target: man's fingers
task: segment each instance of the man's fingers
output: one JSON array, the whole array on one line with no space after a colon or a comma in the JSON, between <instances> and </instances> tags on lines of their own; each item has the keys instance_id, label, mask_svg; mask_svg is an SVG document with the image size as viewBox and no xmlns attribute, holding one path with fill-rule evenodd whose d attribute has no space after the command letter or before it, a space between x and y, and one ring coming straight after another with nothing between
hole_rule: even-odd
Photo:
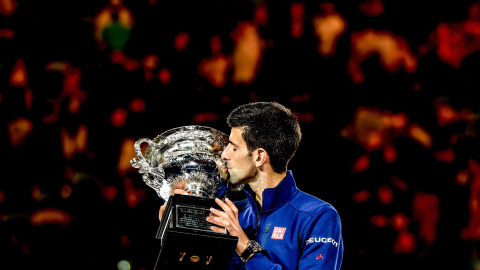
<instances>
[{"instance_id":1,"label":"man's fingers","mask_svg":"<svg viewBox=\"0 0 480 270\"><path fill-rule=\"evenodd\" d=\"M213 208L210 208L210 210L213 215L213 217L216 217L220 218L225 219L229 218L228 214L223 211Z\"/></svg>"},{"instance_id":2,"label":"man's fingers","mask_svg":"<svg viewBox=\"0 0 480 270\"><path fill-rule=\"evenodd\" d=\"M165 203L160 207L159 214L159 219L161 222L162 217L166 207L167 202L165 200Z\"/></svg>"},{"instance_id":3,"label":"man's fingers","mask_svg":"<svg viewBox=\"0 0 480 270\"><path fill-rule=\"evenodd\" d=\"M223 227L229 227L231 225L229 221L224 219L225 218L215 217L207 217L207 221L215 225ZM220 229L215 231L222 232L226 230L223 228L217 228Z\"/></svg>"},{"instance_id":4,"label":"man's fingers","mask_svg":"<svg viewBox=\"0 0 480 270\"><path fill-rule=\"evenodd\" d=\"M232 208L224 202L217 198L215 200L216 202L225 212L226 213L230 216L236 217L235 213L236 212L232 211ZM236 207L235 208L236 210Z\"/></svg>"},{"instance_id":5,"label":"man's fingers","mask_svg":"<svg viewBox=\"0 0 480 270\"><path fill-rule=\"evenodd\" d=\"M230 207L232 211L236 218L237 216L238 218L238 210L237 208L230 199L226 198L225 200L226 204Z\"/></svg>"},{"instance_id":6,"label":"man's fingers","mask_svg":"<svg viewBox=\"0 0 480 270\"><path fill-rule=\"evenodd\" d=\"M217 226L211 226L210 228L214 231L218 232L223 233L225 232L225 228L215 227Z\"/></svg>"},{"instance_id":7,"label":"man's fingers","mask_svg":"<svg viewBox=\"0 0 480 270\"><path fill-rule=\"evenodd\" d=\"M189 192L186 191L182 189L174 189L173 192L173 194L176 194L189 195Z\"/></svg>"}]
</instances>

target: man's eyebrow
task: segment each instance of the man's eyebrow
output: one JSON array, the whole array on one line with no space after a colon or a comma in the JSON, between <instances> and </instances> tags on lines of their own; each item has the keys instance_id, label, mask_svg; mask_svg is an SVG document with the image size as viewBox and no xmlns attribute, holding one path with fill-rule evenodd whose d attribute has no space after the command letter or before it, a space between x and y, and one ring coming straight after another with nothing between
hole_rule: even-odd
<instances>
[{"instance_id":1,"label":"man's eyebrow","mask_svg":"<svg viewBox=\"0 0 480 270\"><path fill-rule=\"evenodd\" d=\"M237 145L230 140L228 142L234 146L235 147L239 147Z\"/></svg>"}]
</instances>

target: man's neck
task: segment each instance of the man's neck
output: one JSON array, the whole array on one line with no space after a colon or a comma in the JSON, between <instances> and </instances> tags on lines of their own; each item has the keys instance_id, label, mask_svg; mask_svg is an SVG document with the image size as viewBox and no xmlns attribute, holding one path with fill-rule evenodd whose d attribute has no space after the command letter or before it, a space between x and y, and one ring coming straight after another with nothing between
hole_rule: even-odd
<instances>
[{"instance_id":1,"label":"man's neck","mask_svg":"<svg viewBox=\"0 0 480 270\"><path fill-rule=\"evenodd\" d=\"M261 207L262 205L262 196L264 189L269 188L273 188L277 186L287 174L286 172L280 173L270 172L268 173L264 172L260 172L257 179L249 184L250 187L255 194L256 194L255 199L259 204Z\"/></svg>"}]
</instances>

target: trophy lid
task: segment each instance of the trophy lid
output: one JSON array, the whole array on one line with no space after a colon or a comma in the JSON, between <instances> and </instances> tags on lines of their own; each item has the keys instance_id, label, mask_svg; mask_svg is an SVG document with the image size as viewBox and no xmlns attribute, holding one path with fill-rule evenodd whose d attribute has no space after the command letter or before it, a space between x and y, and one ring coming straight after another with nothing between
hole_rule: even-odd
<instances>
[{"instance_id":1,"label":"trophy lid","mask_svg":"<svg viewBox=\"0 0 480 270\"><path fill-rule=\"evenodd\" d=\"M192 125L174 128L164 132L152 140L144 138L138 140L135 144L135 149L138 159L132 159L131 163L133 167L138 168L146 184L153 188L161 198L167 201L172 192L172 189L182 187L193 193L193 195L203 197L215 197L218 187L219 181L221 181L220 172L218 165L224 162L221 158L221 154L228 143L228 136L224 133L209 127ZM145 152L145 156L142 155L140 145L145 142L149 144Z\"/></svg>"}]
</instances>

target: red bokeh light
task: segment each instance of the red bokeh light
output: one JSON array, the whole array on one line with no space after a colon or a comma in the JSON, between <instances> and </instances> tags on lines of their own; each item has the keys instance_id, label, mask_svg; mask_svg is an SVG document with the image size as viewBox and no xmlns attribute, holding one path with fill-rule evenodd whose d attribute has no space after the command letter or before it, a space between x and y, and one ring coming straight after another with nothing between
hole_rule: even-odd
<instances>
[{"instance_id":1,"label":"red bokeh light","mask_svg":"<svg viewBox=\"0 0 480 270\"><path fill-rule=\"evenodd\" d=\"M402 191L406 191L408 190L408 186L406 182L399 177L397 176L392 176L391 179L393 185L398 189Z\"/></svg>"},{"instance_id":2,"label":"red bokeh light","mask_svg":"<svg viewBox=\"0 0 480 270\"><path fill-rule=\"evenodd\" d=\"M387 224L387 218L385 216L381 215L373 215L372 217L371 215L370 221L374 226L379 227L385 227Z\"/></svg>"},{"instance_id":3,"label":"red bokeh light","mask_svg":"<svg viewBox=\"0 0 480 270\"><path fill-rule=\"evenodd\" d=\"M222 118L219 114L211 112L201 112L194 115L192 121L195 123L200 124L208 122L213 122L221 120Z\"/></svg>"},{"instance_id":4,"label":"red bokeh light","mask_svg":"<svg viewBox=\"0 0 480 270\"><path fill-rule=\"evenodd\" d=\"M303 3L295 2L290 5L290 12L291 22L290 33L292 37L292 38L296 39L300 38L303 34L304 29L305 13L305 4Z\"/></svg>"},{"instance_id":5,"label":"red bokeh light","mask_svg":"<svg viewBox=\"0 0 480 270\"><path fill-rule=\"evenodd\" d=\"M127 202L127 204L130 208L134 208L135 207L141 202L145 200L146 194L145 190L142 188L135 188L133 182L130 178L126 178L125 180L124 178L125 197Z\"/></svg>"},{"instance_id":6,"label":"red bokeh light","mask_svg":"<svg viewBox=\"0 0 480 270\"><path fill-rule=\"evenodd\" d=\"M456 180L459 185L463 186L467 184L470 178L470 173L468 169L460 171L459 171L456 176Z\"/></svg>"},{"instance_id":7,"label":"red bokeh light","mask_svg":"<svg viewBox=\"0 0 480 270\"><path fill-rule=\"evenodd\" d=\"M369 168L370 164L370 159L368 155L367 154L363 154L365 155L360 156L355 162L352 169L352 173L364 171Z\"/></svg>"},{"instance_id":8,"label":"red bokeh light","mask_svg":"<svg viewBox=\"0 0 480 270\"><path fill-rule=\"evenodd\" d=\"M309 112L296 112L294 113L298 120L298 121L308 123L312 123L314 121L315 117L313 113Z\"/></svg>"},{"instance_id":9,"label":"red bokeh light","mask_svg":"<svg viewBox=\"0 0 480 270\"><path fill-rule=\"evenodd\" d=\"M135 98L129 103L129 107L130 111L137 113L145 111L146 108L144 100L140 98Z\"/></svg>"},{"instance_id":10,"label":"red bokeh light","mask_svg":"<svg viewBox=\"0 0 480 270\"><path fill-rule=\"evenodd\" d=\"M128 236L124 235L122 235L120 240L122 245L125 246L130 245L130 238Z\"/></svg>"},{"instance_id":11,"label":"red bokeh light","mask_svg":"<svg viewBox=\"0 0 480 270\"><path fill-rule=\"evenodd\" d=\"M442 151L440 151L434 152L434 155L437 161L441 162L452 163L455 161L455 154L452 148L449 148L449 149Z\"/></svg>"},{"instance_id":12,"label":"red bokeh light","mask_svg":"<svg viewBox=\"0 0 480 270\"><path fill-rule=\"evenodd\" d=\"M397 152L395 147L393 144L389 143L385 145L383 149L383 154L384 160L388 163L392 163L396 160L397 156Z\"/></svg>"},{"instance_id":13,"label":"red bokeh light","mask_svg":"<svg viewBox=\"0 0 480 270\"><path fill-rule=\"evenodd\" d=\"M363 190L358 192L357 192L353 194L353 199L355 203L362 203L366 201L367 201L370 196L370 192L367 190Z\"/></svg>"},{"instance_id":14,"label":"red bokeh light","mask_svg":"<svg viewBox=\"0 0 480 270\"><path fill-rule=\"evenodd\" d=\"M128 115L128 111L122 108L116 108L112 113L110 118L111 122L114 127L122 127L125 123Z\"/></svg>"},{"instance_id":15,"label":"red bokeh light","mask_svg":"<svg viewBox=\"0 0 480 270\"><path fill-rule=\"evenodd\" d=\"M189 34L185 32L181 32L175 37L174 42L174 46L177 51L182 51L186 50L187 47L190 39L190 35Z\"/></svg>"},{"instance_id":16,"label":"red bokeh light","mask_svg":"<svg viewBox=\"0 0 480 270\"><path fill-rule=\"evenodd\" d=\"M377 197L380 202L384 204L390 204L393 200L393 190L388 186L387 186L384 185L379 188L377 193Z\"/></svg>"},{"instance_id":17,"label":"red bokeh light","mask_svg":"<svg viewBox=\"0 0 480 270\"><path fill-rule=\"evenodd\" d=\"M404 214L400 213L396 213L392 218L392 224L393 228L399 231L404 229L408 226L409 222L409 219Z\"/></svg>"},{"instance_id":18,"label":"red bokeh light","mask_svg":"<svg viewBox=\"0 0 480 270\"><path fill-rule=\"evenodd\" d=\"M60 190L60 194L62 198L66 199L66 198L70 197L70 196L72 192L72 188L68 185L63 185Z\"/></svg>"},{"instance_id":19,"label":"red bokeh light","mask_svg":"<svg viewBox=\"0 0 480 270\"><path fill-rule=\"evenodd\" d=\"M229 96L225 95L224 94L221 98L222 103L228 104L227 103L231 102L231 98Z\"/></svg>"},{"instance_id":20,"label":"red bokeh light","mask_svg":"<svg viewBox=\"0 0 480 270\"><path fill-rule=\"evenodd\" d=\"M11 29L0 29L0 38L10 39L14 38L15 34L15 31Z\"/></svg>"},{"instance_id":21,"label":"red bokeh light","mask_svg":"<svg viewBox=\"0 0 480 270\"><path fill-rule=\"evenodd\" d=\"M307 93L302 93L304 94L294 95L290 97L290 101L294 103L307 102L311 101L310 100L310 95Z\"/></svg>"},{"instance_id":22,"label":"red bokeh light","mask_svg":"<svg viewBox=\"0 0 480 270\"><path fill-rule=\"evenodd\" d=\"M164 68L162 68L159 72L158 77L159 75L159 79L162 84L166 84L170 83L171 79L171 73L168 69Z\"/></svg>"},{"instance_id":23,"label":"red bokeh light","mask_svg":"<svg viewBox=\"0 0 480 270\"><path fill-rule=\"evenodd\" d=\"M268 9L266 4L264 3L261 4L256 6L254 10L254 21L256 24L264 26L267 25L268 21Z\"/></svg>"},{"instance_id":24,"label":"red bokeh light","mask_svg":"<svg viewBox=\"0 0 480 270\"><path fill-rule=\"evenodd\" d=\"M413 253L415 251L416 245L416 240L415 236L411 233L407 231L400 231L398 235L394 245L393 252L395 254L409 253Z\"/></svg>"},{"instance_id":25,"label":"red bokeh light","mask_svg":"<svg viewBox=\"0 0 480 270\"><path fill-rule=\"evenodd\" d=\"M118 193L118 191L116 187L112 185L108 185L110 186L104 186L102 189L102 196L108 201L113 201L116 197Z\"/></svg>"},{"instance_id":26,"label":"red bokeh light","mask_svg":"<svg viewBox=\"0 0 480 270\"><path fill-rule=\"evenodd\" d=\"M366 0L366 2L359 4L359 10L366 14L368 16L372 17L377 16L384 13L385 10L383 5L382 0Z\"/></svg>"},{"instance_id":27,"label":"red bokeh light","mask_svg":"<svg viewBox=\"0 0 480 270\"><path fill-rule=\"evenodd\" d=\"M144 69L149 70L156 68L158 64L159 60L158 56L154 55L146 55L143 59L141 63Z\"/></svg>"},{"instance_id":28,"label":"red bokeh light","mask_svg":"<svg viewBox=\"0 0 480 270\"><path fill-rule=\"evenodd\" d=\"M440 204L438 196L434 194L424 193L420 192L416 192L413 200L412 207L412 216L418 223L419 232L418 234L420 240L429 245L433 244L436 238L437 232L437 226L439 218L439 212Z\"/></svg>"},{"instance_id":29,"label":"red bokeh light","mask_svg":"<svg viewBox=\"0 0 480 270\"><path fill-rule=\"evenodd\" d=\"M222 51L222 45L220 36L216 35L215 35L211 37L210 41L210 45L212 53L212 55L220 54Z\"/></svg>"}]
</instances>

